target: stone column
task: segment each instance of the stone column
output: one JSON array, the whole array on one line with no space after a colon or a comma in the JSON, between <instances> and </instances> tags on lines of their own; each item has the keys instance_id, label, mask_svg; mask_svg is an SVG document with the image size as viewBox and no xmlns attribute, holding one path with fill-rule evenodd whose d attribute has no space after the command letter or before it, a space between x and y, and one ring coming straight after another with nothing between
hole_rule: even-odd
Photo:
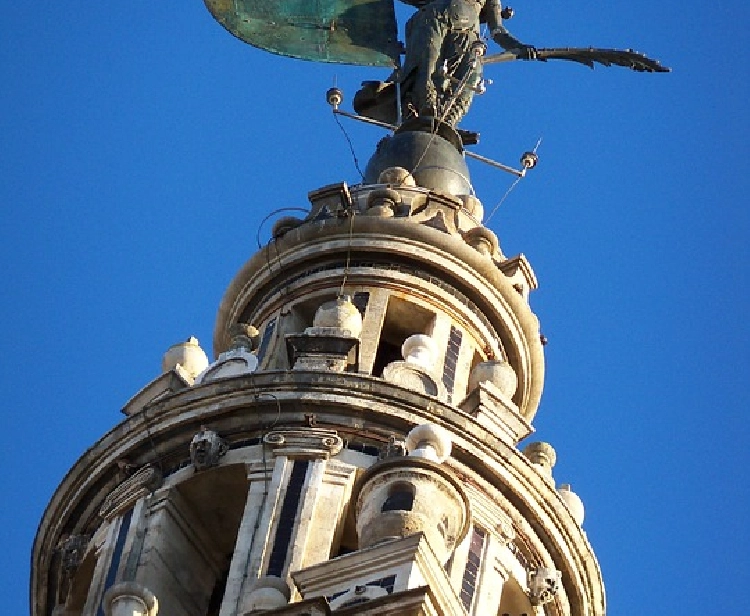
<instances>
[{"instance_id":1,"label":"stone column","mask_svg":"<svg viewBox=\"0 0 750 616\"><path fill-rule=\"evenodd\" d=\"M256 544L266 544L271 512L275 510L280 494L279 488L282 480L285 466L284 460L271 459L266 462L255 462L247 465L247 474L249 486L245 508L239 529L223 600L219 616L237 616L244 582L246 578L251 579L258 576L250 561Z\"/></svg>"}]
</instances>

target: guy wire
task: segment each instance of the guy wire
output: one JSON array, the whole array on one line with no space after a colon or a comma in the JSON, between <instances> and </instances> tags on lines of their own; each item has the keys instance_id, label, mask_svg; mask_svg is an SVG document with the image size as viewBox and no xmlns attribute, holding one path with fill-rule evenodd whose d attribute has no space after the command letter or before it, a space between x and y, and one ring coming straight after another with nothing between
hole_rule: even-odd
<instances>
[{"instance_id":1,"label":"guy wire","mask_svg":"<svg viewBox=\"0 0 750 616\"><path fill-rule=\"evenodd\" d=\"M518 176L515 180L507 190L503 196L495 206L483 224L487 225L490 221L495 213L512 191L522 178L522 176Z\"/></svg>"},{"instance_id":2,"label":"guy wire","mask_svg":"<svg viewBox=\"0 0 750 616\"><path fill-rule=\"evenodd\" d=\"M356 155L352 141L343 125L336 114L337 113L333 113L334 119L343 133L348 144L350 151L352 155L354 164L356 169L359 174L361 179L364 181L364 174L361 169Z\"/></svg>"}]
</instances>

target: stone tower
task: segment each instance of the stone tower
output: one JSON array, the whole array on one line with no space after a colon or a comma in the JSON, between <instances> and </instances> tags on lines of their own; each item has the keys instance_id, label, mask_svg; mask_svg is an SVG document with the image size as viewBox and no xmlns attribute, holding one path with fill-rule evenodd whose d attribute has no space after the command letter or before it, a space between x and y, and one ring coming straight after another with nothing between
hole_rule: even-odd
<instances>
[{"instance_id":1,"label":"stone tower","mask_svg":"<svg viewBox=\"0 0 750 616\"><path fill-rule=\"evenodd\" d=\"M212 364L194 338L168 349L161 374L123 407L125 419L91 447L67 474L44 513L32 552L31 616L208 616L287 615L604 616L604 589L597 561L582 529L583 504L567 484L556 488L553 472L556 454L548 443L518 444L530 435L544 380L544 360L538 320L529 306L529 294L538 284L525 256L505 257L494 232L482 225L482 204L471 193L459 136L451 127L411 122L381 142L360 185L334 184L309 192L309 215L277 220L270 243L250 258L233 280L218 307Z\"/></svg>"}]
</instances>

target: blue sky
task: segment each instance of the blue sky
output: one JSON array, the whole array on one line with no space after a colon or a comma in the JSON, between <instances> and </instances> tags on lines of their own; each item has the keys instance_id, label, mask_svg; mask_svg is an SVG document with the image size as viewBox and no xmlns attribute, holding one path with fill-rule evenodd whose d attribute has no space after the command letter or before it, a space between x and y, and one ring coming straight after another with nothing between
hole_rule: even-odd
<instances>
[{"instance_id":1,"label":"blue sky","mask_svg":"<svg viewBox=\"0 0 750 616\"><path fill-rule=\"evenodd\" d=\"M735 613L749 579L748 490L749 331L747 318L750 215L747 205L748 124L745 34L750 12L746 3L556 1L518 2L510 30L538 47L569 46L631 47L659 58L675 70L670 75L643 75L617 68L592 70L562 62L500 64L487 70L494 83L462 124L483 133L478 153L512 164L542 136L539 165L514 190L490 221L506 255L526 254L541 283L530 299L547 337L547 384L535 425L538 437L558 449L557 481L571 483L588 508L584 527L601 562L611 615ZM240 43L214 22L200 0L154 3L4 3L0 31L0 256L6 272L0 304L6 442L0 450L2 479L0 591L8 614L28 611L29 550L43 509L63 475L82 453L121 419L119 408L159 372L163 351L193 334L210 350L215 313L224 290L239 267L255 251L259 220L278 207L306 207L308 191L330 183L359 180L349 149L323 98L335 79L351 100L360 80L383 78L388 71L315 64L272 56ZM494 209L513 179L482 164L471 164L473 184L487 211ZM349 121L345 126L363 166L382 132Z\"/></svg>"}]
</instances>

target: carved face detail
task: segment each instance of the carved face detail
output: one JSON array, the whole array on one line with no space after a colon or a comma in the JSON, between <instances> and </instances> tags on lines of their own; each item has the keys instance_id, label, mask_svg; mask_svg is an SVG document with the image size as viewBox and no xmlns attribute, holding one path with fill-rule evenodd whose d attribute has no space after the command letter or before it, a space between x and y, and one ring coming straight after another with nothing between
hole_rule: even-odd
<instances>
[{"instance_id":1,"label":"carved face detail","mask_svg":"<svg viewBox=\"0 0 750 616\"><path fill-rule=\"evenodd\" d=\"M227 450L227 446L217 433L211 430L203 429L193 437L190 446L191 461L197 470L202 470L217 465L221 456L225 454Z\"/></svg>"}]
</instances>

